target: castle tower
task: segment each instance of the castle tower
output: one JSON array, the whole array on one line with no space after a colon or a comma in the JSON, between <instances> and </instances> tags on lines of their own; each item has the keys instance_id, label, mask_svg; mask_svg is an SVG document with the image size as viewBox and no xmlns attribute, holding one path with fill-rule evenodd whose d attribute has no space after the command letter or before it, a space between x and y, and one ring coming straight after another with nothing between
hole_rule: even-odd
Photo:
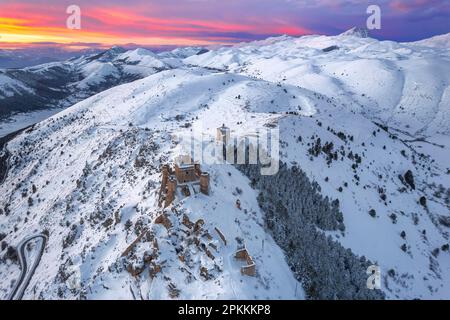
<instances>
[{"instance_id":1,"label":"castle tower","mask_svg":"<svg viewBox=\"0 0 450 320\"><path fill-rule=\"evenodd\" d=\"M226 147L230 141L231 132L230 129L223 124L221 127L217 128L216 141L219 142L223 143Z\"/></svg>"},{"instance_id":2,"label":"castle tower","mask_svg":"<svg viewBox=\"0 0 450 320\"><path fill-rule=\"evenodd\" d=\"M195 163L194 166L195 170L195 174L199 177L201 176L202 172L200 166L200 164L199 163Z\"/></svg>"},{"instance_id":3,"label":"castle tower","mask_svg":"<svg viewBox=\"0 0 450 320\"><path fill-rule=\"evenodd\" d=\"M203 172L200 177L200 190L203 194L208 195L209 193L209 173L205 172Z\"/></svg>"},{"instance_id":4,"label":"castle tower","mask_svg":"<svg viewBox=\"0 0 450 320\"><path fill-rule=\"evenodd\" d=\"M175 193L177 186L177 181L175 177L171 175L168 181L168 190L166 196L165 207L168 207L173 201L175 197Z\"/></svg>"},{"instance_id":5,"label":"castle tower","mask_svg":"<svg viewBox=\"0 0 450 320\"><path fill-rule=\"evenodd\" d=\"M164 191L167 185L169 176L169 167L166 163L162 168L162 177L161 190Z\"/></svg>"},{"instance_id":6,"label":"castle tower","mask_svg":"<svg viewBox=\"0 0 450 320\"><path fill-rule=\"evenodd\" d=\"M231 133L230 129L223 124L221 127L217 128L216 141L220 146L221 143L222 147L223 159L227 161L227 147L230 142Z\"/></svg>"},{"instance_id":7,"label":"castle tower","mask_svg":"<svg viewBox=\"0 0 450 320\"><path fill-rule=\"evenodd\" d=\"M179 183L184 183L191 182L197 180L196 171L195 165L192 159L189 155L180 155L175 158L175 175Z\"/></svg>"}]
</instances>

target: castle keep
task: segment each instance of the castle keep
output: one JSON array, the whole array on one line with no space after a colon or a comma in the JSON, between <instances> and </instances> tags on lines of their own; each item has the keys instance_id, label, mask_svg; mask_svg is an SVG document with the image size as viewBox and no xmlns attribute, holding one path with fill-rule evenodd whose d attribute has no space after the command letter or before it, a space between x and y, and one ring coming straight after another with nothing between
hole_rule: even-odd
<instances>
[{"instance_id":1,"label":"castle keep","mask_svg":"<svg viewBox=\"0 0 450 320\"><path fill-rule=\"evenodd\" d=\"M231 136L231 132L230 129L223 124L221 127L217 128L216 139L217 142L222 142L225 146L229 144Z\"/></svg>"},{"instance_id":2,"label":"castle keep","mask_svg":"<svg viewBox=\"0 0 450 320\"><path fill-rule=\"evenodd\" d=\"M202 172L199 163L193 161L191 157L187 155L178 155L174 161L174 166L172 169L168 164L162 165L162 177L159 202L160 207L164 201L164 208L168 207L175 199L177 197L186 197L199 192L208 195L209 193L209 174L206 172Z\"/></svg>"}]
</instances>

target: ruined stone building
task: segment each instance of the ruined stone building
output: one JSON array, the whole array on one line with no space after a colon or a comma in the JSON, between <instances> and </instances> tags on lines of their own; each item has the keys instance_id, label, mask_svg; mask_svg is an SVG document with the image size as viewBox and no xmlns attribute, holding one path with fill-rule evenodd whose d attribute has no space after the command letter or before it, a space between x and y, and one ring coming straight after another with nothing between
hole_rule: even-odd
<instances>
[{"instance_id":1,"label":"ruined stone building","mask_svg":"<svg viewBox=\"0 0 450 320\"><path fill-rule=\"evenodd\" d=\"M252 132L248 132L244 135L234 136L229 128L224 123L221 127L217 128L216 136L215 140L217 144L222 145L223 149L222 155L224 160L230 163L245 164L258 164L258 144L260 136L258 131Z\"/></svg>"},{"instance_id":2,"label":"ruined stone building","mask_svg":"<svg viewBox=\"0 0 450 320\"><path fill-rule=\"evenodd\" d=\"M230 128L226 127L224 123L221 127L217 128L216 139L217 142L220 142L224 144L225 146L229 144L231 137L231 133Z\"/></svg>"},{"instance_id":3,"label":"ruined stone building","mask_svg":"<svg viewBox=\"0 0 450 320\"><path fill-rule=\"evenodd\" d=\"M201 171L200 164L196 162L188 155L180 155L175 158L173 170L168 164L162 165L162 176L161 187L159 195L159 203L160 207L164 203L164 207L168 207L173 202L177 196L181 198L200 192L207 195L209 194L209 173Z\"/></svg>"},{"instance_id":4,"label":"ruined stone building","mask_svg":"<svg viewBox=\"0 0 450 320\"><path fill-rule=\"evenodd\" d=\"M256 276L256 265L253 259L249 254L247 249L244 247L245 248L238 249L235 254L235 259L245 261L246 265L242 266L240 270L242 275L252 276Z\"/></svg>"},{"instance_id":5,"label":"ruined stone building","mask_svg":"<svg viewBox=\"0 0 450 320\"><path fill-rule=\"evenodd\" d=\"M175 175L179 183L183 183L192 182L197 180L201 173L199 164L193 162L190 156L186 155L181 155L175 158Z\"/></svg>"}]
</instances>

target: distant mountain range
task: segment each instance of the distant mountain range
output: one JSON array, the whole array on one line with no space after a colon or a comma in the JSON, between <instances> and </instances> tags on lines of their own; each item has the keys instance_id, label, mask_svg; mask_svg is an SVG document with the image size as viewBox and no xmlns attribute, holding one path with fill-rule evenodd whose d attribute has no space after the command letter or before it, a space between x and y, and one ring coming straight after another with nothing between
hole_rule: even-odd
<instances>
[{"instance_id":1,"label":"distant mountain range","mask_svg":"<svg viewBox=\"0 0 450 320\"><path fill-rule=\"evenodd\" d=\"M37 46L32 48L16 49L0 49L0 68L23 68L37 65L51 62L62 61L77 56L101 52L103 50L96 49L86 49L75 51L67 50L59 47L49 46Z\"/></svg>"},{"instance_id":2,"label":"distant mountain range","mask_svg":"<svg viewBox=\"0 0 450 320\"><path fill-rule=\"evenodd\" d=\"M53 62L20 69L0 69L0 119L4 120L16 113L25 113L43 109L67 107L92 95L115 86L145 77L158 72L180 66L180 59L187 57L187 55L205 52L203 48L185 48L177 49L171 52L165 52L158 55L146 49L137 49L128 51L119 47L115 47L106 51L84 55L80 57L58 62Z\"/></svg>"}]
</instances>

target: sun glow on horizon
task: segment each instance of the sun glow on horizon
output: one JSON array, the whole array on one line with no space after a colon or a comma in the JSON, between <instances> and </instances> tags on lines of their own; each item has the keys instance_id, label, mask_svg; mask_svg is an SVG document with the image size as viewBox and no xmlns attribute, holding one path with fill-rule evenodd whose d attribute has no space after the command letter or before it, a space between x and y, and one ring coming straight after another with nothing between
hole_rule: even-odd
<instances>
[{"instance_id":1,"label":"sun glow on horizon","mask_svg":"<svg viewBox=\"0 0 450 320\"><path fill-rule=\"evenodd\" d=\"M60 45L69 45L73 43L83 43L87 46L100 46L125 45L130 43L146 46L162 46L166 45L187 46L199 45L204 46L221 44L225 45L284 33L299 35L307 33L306 29L288 22L276 22L270 23L249 17L248 21L236 19L225 19L221 21L213 18L193 17L186 15L162 14L157 12L157 6L164 7L161 3L154 5L154 13L150 14L143 9L136 8L132 6L112 5L93 5L83 4L81 12L81 30L71 30L66 27L66 20L68 16L64 3L59 3L45 10L32 1L7 2L0 5L0 48L25 47L35 44L53 43ZM147 9L151 6L143 6Z\"/></svg>"}]
</instances>

